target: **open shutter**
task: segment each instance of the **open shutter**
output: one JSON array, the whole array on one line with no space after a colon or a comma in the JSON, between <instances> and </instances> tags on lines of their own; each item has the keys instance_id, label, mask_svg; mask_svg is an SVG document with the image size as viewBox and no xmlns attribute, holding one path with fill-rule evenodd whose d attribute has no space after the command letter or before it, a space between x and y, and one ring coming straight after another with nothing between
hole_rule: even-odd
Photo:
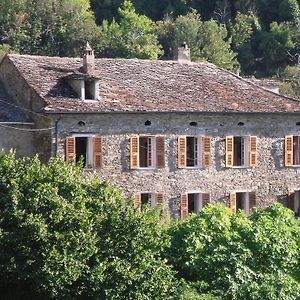
<instances>
[{"instance_id":1,"label":"open shutter","mask_svg":"<svg viewBox=\"0 0 300 300\"><path fill-rule=\"evenodd\" d=\"M236 213L236 195L234 192L232 195L231 193L229 197L230 207L233 213Z\"/></svg>"},{"instance_id":2,"label":"open shutter","mask_svg":"<svg viewBox=\"0 0 300 300\"><path fill-rule=\"evenodd\" d=\"M186 136L179 136L178 139L178 168L186 168Z\"/></svg>"},{"instance_id":3,"label":"open shutter","mask_svg":"<svg viewBox=\"0 0 300 300\"><path fill-rule=\"evenodd\" d=\"M285 136L285 166L292 166L293 164L293 136Z\"/></svg>"},{"instance_id":4,"label":"open shutter","mask_svg":"<svg viewBox=\"0 0 300 300\"><path fill-rule=\"evenodd\" d=\"M250 136L250 148L249 146L250 150L250 157L249 161L250 167L253 167L257 165L257 137L255 136Z\"/></svg>"},{"instance_id":5,"label":"open shutter","mask_svg":"<svg viewBox=\"0 0 300 300\"><path fill-rule=\"evenodd\" d=\"M249 210L250 214L252 210L255 206L256 208L256 193L254 192L249 192Z\"/></svg>"},{"instance_id":6,"label":"open shutter","mask_svg":"<svg viewBox=\"0 0 300 300\"><path fill-rule=\"evenodd\" d=\"M209 204L210 202L210 194L208 193L202 193L202 206L203 208Z\"/></svg>"},{"instance_id":7,"label":"open shutter","mask_svg":"<svg viewBox=\"0 0 300 300\"><path fill-rule=\"evenodd\" d=\"M188 213L188 195L186 193L182 193L184 194L181 194L180 211L181 219L185 219L187 217Z\"/></svg>"},{"instance_id":8,"label":"open shutter","mask_svg":"<svg viewBox=\"0 0 300 300\"><path fill-rule=\"evenodd\" d=\"M164 198L165 198L163 193L157 193L156 196L156 201L157 205L163 205L164 203Z\"/></svg>"},{"instance_id":9,"label":"open shutter","mask_svg":"<svg viewBox=\"0 0 300 300\"><path fill-rule=\"evenodd\" d=\"M203 167L209 167L211 163L211 138L209 137L202 137L203 153Z\"/></svg>"},{"instance_id":10,"label":"open shutter","mask_svg":"<svg viewBox=\"0 0 300 300\"><path fill-rule=\"evenodd\" d=\"M156 137L156 167L159 168L164 168L165 166L165 138L163 137Z\"/></svg>"},{"instance_id":11,"label":"open shutter","mask_svg":"<svg viewBox=\"0 0 300 300\"><path fill-rule=\"evenodd\" d=\"M75 141L75 137L67 137L66 140L65 145L66 143L66 153L65 158L67 162L71 162L76 160L76 156Z\"/></svg>"},{"instance_id":12,"label":"open shutter","mask_svg":"<svg viewBox=\"0 0 300 300\"><path fill-rule=\"evenodd\" d=\"M294 203L295 193L292 191L288 193L287 202L287 208L288 208L294 211Z\"/></svg>"},{"instance_id":13,"label":"open shutter","mask_svg":"<svg viewBox=\"0 0 300 300\"><path fill-rule=\"evenodd\" d=\"M139 166L139 137L137 136L133 136L135 137L131 137L130 150L130 168L133 169L137 169Z\"/></svg>"},{"instance_id":14,"label":"open shutter","mask_svg":"<svg viewBox=\"0 0 300 300\"><path fill-rule=\"evenodd\" d=\"M138 209L139 211L141 207L141 194L139 193L137 194L135 194L134 197L134 208Z\"/></svg>"},{"instance_id":15,"label":"open shutter","mask_svg":"<svg viewBox=\"0 0 300 300\"><path fill-rule=\"evenodd\" d=\"M93 164L94 168L101 168L102 166L102 138L98 136L93 138Z\"/></svg>"},{"instance_id":16,"label":"open shutter","mask_svg":"<svg viewBox=\"0 0 300 300\"><path fill-rule=\"evenodd\" d=\"M233 167L233 160L234 156L233 145L233 136L227 136L226 139L226 159L225 164L226 162L226 167Z\"/></svg>"}]
</instances>

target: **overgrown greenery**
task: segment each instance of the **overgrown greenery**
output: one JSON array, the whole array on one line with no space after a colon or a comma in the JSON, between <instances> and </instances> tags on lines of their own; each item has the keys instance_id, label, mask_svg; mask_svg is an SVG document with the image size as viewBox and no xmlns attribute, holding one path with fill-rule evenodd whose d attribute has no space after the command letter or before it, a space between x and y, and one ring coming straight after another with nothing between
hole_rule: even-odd
<instances>
[{"instance_id":1,"label":"overgrown greenery","mask_svg":"<svg viewBox=\"0 0 300 300\"><path fill-rule=\"evenodd\" d=\"M0 289L1 299L123 299L225 300L233 299L296 300L300 298L300 226L291 211L277 204L265 209L256 210L249 218L242 212L235 214L223 205L210 205L197 215L192 215L184 221L162 219L161 210L144 207L140 213L134 209L131 199L125 200L114 187L82 172L81 167L66 163L58 158L53 158L46 164L42 164L37 157L16 159L14 153L6 154L0 153Z\"/></svg>"},{"instance_id":2,"label":"overgrown greenery","mask_svg":"<svg viewBox=\"0 0 300 300\"><path fill-rule=\"evenodd\" d=\"M240 0L236 1L224 0L150 0L60 0L40 1L18 0L2 0L0 4L0 38L1 52L10 50L18 53L67 56L79 55L85 40L89 40L96 50L98 56L115 57L162 59L173 59L175 53L178 46L185 41L191 46L193 60L206 60L233 71L239 71L243 74L261 76L276 76L283 77L287 73L281 71L290 66L296 65L297 57L300 53L300 0Z\"/></svg>"}]
</instances>

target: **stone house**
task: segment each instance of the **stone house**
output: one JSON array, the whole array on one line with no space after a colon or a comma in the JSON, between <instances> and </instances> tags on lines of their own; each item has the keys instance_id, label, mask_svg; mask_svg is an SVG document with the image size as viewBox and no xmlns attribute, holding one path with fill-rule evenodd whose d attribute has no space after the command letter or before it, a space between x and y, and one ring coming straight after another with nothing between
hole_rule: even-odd
<instances>
[{"instance_id":1,"label":"stone house","mask_svg":"<svg viewBox=\"0 0 300 300\"><path fill-rule=\"evenodd\" d=\"M248 214L253 207L265 207L275 201L281 201L299 215L300 183L300 103L267 90L236 75L209 63L191 63L188 58L188 49L185 44L177 61L156 61L132 59L95 59L93 51L87 44L83 58L66 58L20 55L7 55L0 64L0 130L1 136L0 147L6 150L15 148L19 156L39 154L44 161L55 155L63 156L66 161L77 161L82 157L87 172L92 172L122 188L124 195L134 197L135 204L149 203L154 206L163 202L169 208L172 215L184 217L190 212L197 212L208 203L222 202L230 206L233 211L244 209Z\"/></svg>"}]
</instances>

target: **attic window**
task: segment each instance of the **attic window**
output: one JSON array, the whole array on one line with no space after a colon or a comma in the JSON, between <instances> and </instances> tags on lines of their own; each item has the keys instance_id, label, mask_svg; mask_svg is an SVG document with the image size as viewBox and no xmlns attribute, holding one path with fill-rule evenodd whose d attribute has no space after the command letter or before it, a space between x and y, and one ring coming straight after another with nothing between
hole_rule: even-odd
<instances>
[{"instance_id":1,"label":"attic window","mask_svg":"<svg viewBox=\"0 0 300 300\"><path fill-rule=\"evenodd\" d=\"M197 126L197 122L190 122L189 125L194 127Z\"/></svg>"},{"instance_id":2,"label":"attic window","mask_svg":"<svg viewBox=\"0 0 300 300\"><path fill-rule=\"evenodd\" d=\"M81 95L83 100L98 100L99 94L99 82L96 80L84 80L84 95Z\"/></svg>"},{"instance_id":3,"label":"attic window","mask_svg":"<svg viewBox=\"0 0 300 300\"><path fill-rule=\"evenodd\" d=\"M240 126L244 126L244 123L242 122L240 122L236 125Z\"/></svg>"},{"instance_id":4,"label":"attic window","mask_svg":"<svg viewBox=\"0 0 300 300\"><path fill-rule=\"evenodd\" d=\"M148 121L145 121L145 126L150 126L151 125L151 121L150 120L146 120Z\"/></svg>"}]
</instances>

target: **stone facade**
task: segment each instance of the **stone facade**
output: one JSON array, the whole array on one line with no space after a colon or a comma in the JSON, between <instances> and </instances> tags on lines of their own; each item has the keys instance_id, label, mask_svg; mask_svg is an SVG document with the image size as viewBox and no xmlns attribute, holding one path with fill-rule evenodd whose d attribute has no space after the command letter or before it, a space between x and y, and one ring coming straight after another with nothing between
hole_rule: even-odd
<instances>
[{"instance_id":1,"label":"stone facade","mask_svg":"<svg viewBox=\"0 0 300 300\"><path fill-rule=\"evenodd\" d=\"M289 135L300 135L300 127L295 124L299 121L300 116L289 114L236 114L170 113L123 113L121 114L106 114L62 115L59 124L59 135L58 154L64 157L65 141L66 137L76 133L95 134L103 137L103 167L99 170L98 174L102 179L110 181L121 188L126 196L131 196L139 192L164 193L173 216L178 216L181 193L192 192L201 192L210 193L210 201L228 203L228 195L233 192L256 192L256 207L266 207L271 203L287 195L290 190L300 190L300 167L284 167L284 136ZM165 136L165 169L130 169L130 138L134 135ZM177 139L178 135L199 136L211 136L211 166L203 169L191 168L177 169ZM258 163L255 167L243 168L237 167L225 168L225 137L230 135L239 136L257 136ZM151 126L144 126L147 120L151 121ZM85 122L85 126L78 126L79 121ZM191 126L189 122L197 122L197 126ZM243 126L238 125L241 121ZM52 149L56 148L54 143Z\"/></svg>"}]
</instances>

